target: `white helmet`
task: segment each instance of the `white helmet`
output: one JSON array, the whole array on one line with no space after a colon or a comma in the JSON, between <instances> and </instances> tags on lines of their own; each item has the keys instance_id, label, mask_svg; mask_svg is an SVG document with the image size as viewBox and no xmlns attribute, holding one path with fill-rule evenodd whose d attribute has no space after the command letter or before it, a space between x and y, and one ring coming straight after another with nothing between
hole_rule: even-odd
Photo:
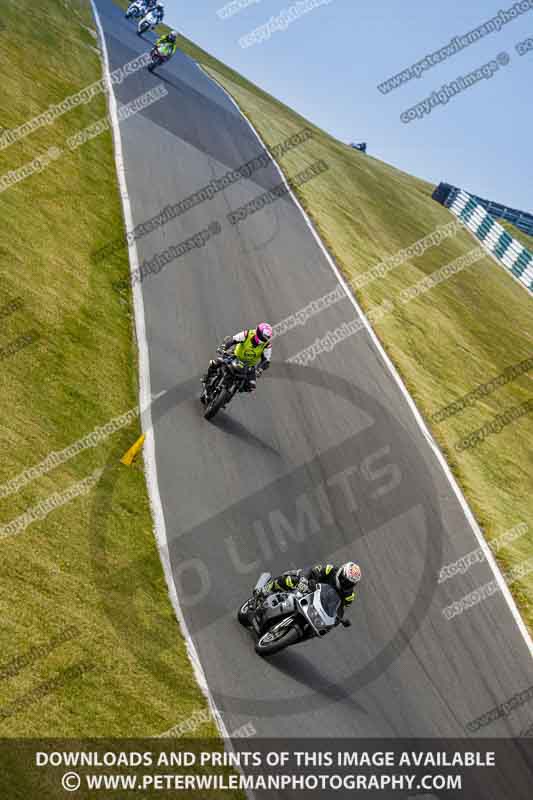
<instances>
[{"instance_id":1,"label":"white helmet","mask_svg":"<svg viewBox=\"0 0 533 800\"><path fill-rule=\"evenodd\" d=\"M345 592L351 590L360 581L362 573L359 565L353 562L347 562L338 569L335 578L337 588L341 591Z\"/></svg>"}]
</instances>

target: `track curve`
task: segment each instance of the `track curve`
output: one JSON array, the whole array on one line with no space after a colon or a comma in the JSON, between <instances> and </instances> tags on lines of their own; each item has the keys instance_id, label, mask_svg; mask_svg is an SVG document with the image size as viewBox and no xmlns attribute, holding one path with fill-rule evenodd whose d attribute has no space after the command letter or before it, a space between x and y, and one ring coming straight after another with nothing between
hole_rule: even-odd
<instances>
[{"instance_id":1,"label":"track curve","mask_svg":"<svg viewBox=\"0 0 533 800\"><path fill-rule=\"evenodd\" d=\"M277 322L336 288L338 282L299 209L287 196L237 226L228 225L227 214L281 181L271 164L138 240L141 263L218 222L222 228L206 245L187 253L142 283L149 354L157 469L173 574L181 604L211 690L229 731L251 721L260 736L410 737L466 735L465 724L533 684L532 657L501 593L448 622L441 609L494 578L486 561L443 584L436 582L440 567L479 547L477 540L447 478L373 340L364 330L315 360L311 369L286 364L287 359L327 332L354 318L353 304L345 298L274 342L274 366L262 380L256 398L241 397L211 424L203 420L197 381L220 338L262 318ZM143 69L115 89L119 102L127 102L162 83L168 96L120 124L128 188L136 225L260 154L261 144L226 94L182 53L153 76ZM362 565L364 578L349 630L337 629L323 642L312 642L267 661L257 657L249 637L236 621L236 610L261 572L351 557ZM114 4L96 0L113 70L147 50L148 38L140 40ZM493 723L479 735L516 736L531 720L527 706Z\"/></svg>"}]
</instances>

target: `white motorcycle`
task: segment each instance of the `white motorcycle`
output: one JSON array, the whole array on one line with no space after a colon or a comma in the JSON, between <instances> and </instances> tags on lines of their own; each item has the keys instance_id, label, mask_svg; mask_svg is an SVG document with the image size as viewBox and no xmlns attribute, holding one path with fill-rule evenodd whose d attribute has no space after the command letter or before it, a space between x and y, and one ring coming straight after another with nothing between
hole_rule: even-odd
<instances>
[{"instance_id":1,"label":"white motorcycle","mask_svg":"<svg viewBox=\"0 0 533 800\"><path fill-rule=\"evenodd\" d=\"M136 19L140 17L144 17L146 13L146 0L136 0L132 2L125 13L125 18L128 19L132 18Z\"/></svg>"},{"instance_id":2,"label":"white motorcycle","mask_svg":"<svg viewBox=\"0 0 533 800\"><path fill-rule=\"evenodd\" d=\"M154 9L144 16L140 21L138 25L137 34L140 36L149 31L154 29L156 25L160 23L161 21L159 14Z\"/></svg>"},{"instance_id":3,"label":"white motorcycle","mask_svg":"<svg viewBox=\"0 0 533 800\"><path fill-rule=\"evenodd\" d=\"M321 638L339 624L350 628L351 622L339 616L341 599L337 592L328 584L320 584L302 577L294 592L279 591L263 597L261 592L271 579L270 573L263 573L256 585L252 596L238 610L238 619L241 624L252 631L256 638L255 651L262 656L270 656L294 644L314 638Z\"/></svg>"}]
</instances>

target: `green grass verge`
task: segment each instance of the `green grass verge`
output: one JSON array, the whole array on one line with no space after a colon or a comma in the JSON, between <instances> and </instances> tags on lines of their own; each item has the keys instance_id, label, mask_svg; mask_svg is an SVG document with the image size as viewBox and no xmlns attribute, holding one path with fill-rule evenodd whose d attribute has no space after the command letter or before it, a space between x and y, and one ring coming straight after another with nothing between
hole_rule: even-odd
<instances>
[{"instance_id":1,"label":"green grass verge","mask_svg":"<svg viewBox=\"0 0 533 800\"><path fill-rule=\"evenodd\" d=\"M205 721L194 728L194 736L215 737L217 733L193 674L170 602L153 534L141 461L129 470L118 459L140 434L138 421L133 423L1 501L0 528L40 502L110 463L95 489L59 507L15 536L0 536L0 737L156 736L202 711ZM66 138L106 115L106 98L102 94L0 152L0 177L56 146L67 152L40 172L0 192L0 338L2 382L0 397L0 485L137 405L137 359L131 306L112 289L113 282L128 275L129 268L125 252L104 267L90 262L95 243L120 237L123 225L110 132L105 132L73 153L65 145ZM86 0L51 0L39 6L39 23L35 23L34 2L21 0L1 10L5 29L0 32L0 67L2 75L2 124L8 131L101 78L101 62L96 47L93 19ZM10 344L33 330L40 338L14 354L6 349Z\"/></svg>"},{"instance_id":2,"label":"green grass verge","mask_svg":"<svg viewBox=\"0 0 533 800\"><path fill-rule=\"evenodd\" d=\"M395 305L395 312L375 324L376 331L433 432L489 542L516 525L533 519L532 467L533 414L525 415L472 449L457 452L456 442L502 413L532 398L532 380L526 373L489 394L470 407L437 425L430 422L433 413L533 355L533 308L528 293L486 257L406 305L398 300L400 292L478 246L467 232L461 233L391 271L383 278L353 292L365 311L389 298ZM308 124L314 131L313 140L285 155L283 167L288 177L320 158L330 166L327 172L296 190L299 198L349 282L380 262L453 220L452 214L431 199L433 185L345 146L182 36L178 46L210 72L235 99L269 147L275 145ZM504 571L515 569L533 556L533 529L496 553ZM511 582L511 589L529 629L533 631L533 572Z\"/></svg>"}]
</instances>

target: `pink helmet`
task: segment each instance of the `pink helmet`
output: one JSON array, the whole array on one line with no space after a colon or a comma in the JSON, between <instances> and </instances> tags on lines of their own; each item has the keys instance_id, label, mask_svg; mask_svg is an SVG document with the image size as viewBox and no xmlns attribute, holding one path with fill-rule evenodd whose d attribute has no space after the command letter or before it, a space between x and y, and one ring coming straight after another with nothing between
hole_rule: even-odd
<instances>
[{"instance_id":1,"label":"pink helmet","mask_svg":"<svg viewBox=\"0 0 533 800\"><path fill-rule=\"evenodd\" d=\"M257 345L262 342L263 343L269 342L271 340L273 333L271 325L265 322L262 322L257 326L254 339L254 343Z\"/></svg>"}]
</instances>

